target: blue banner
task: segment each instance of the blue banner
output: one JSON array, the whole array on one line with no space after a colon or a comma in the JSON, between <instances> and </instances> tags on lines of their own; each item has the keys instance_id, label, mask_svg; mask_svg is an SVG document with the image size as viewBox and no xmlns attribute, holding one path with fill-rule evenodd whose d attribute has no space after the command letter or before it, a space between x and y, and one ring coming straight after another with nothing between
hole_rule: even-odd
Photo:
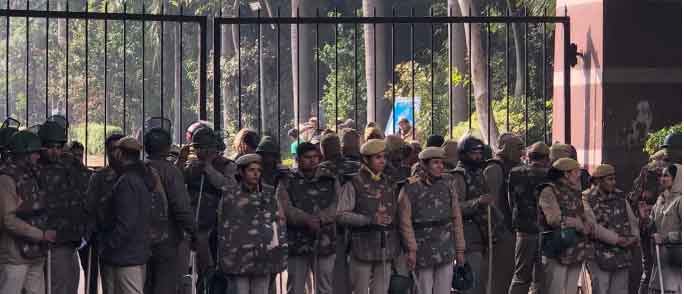
<instances>
[{"instance_id":1,"label":"blue banner","mask_svg":"<svg viewBox=\"0 0 684 294\"><path fill-rule=\"evenodd\" d=\"M386 135L393 134L399 131L398 121L401 117L408 119L412 126L415 126L414 113L414 108L416 113L420 113L420 97L416 97L413 99L410 97L396 97L394 102L394 106L388 119L385 132Z\"/></svg>"}]
</instances>

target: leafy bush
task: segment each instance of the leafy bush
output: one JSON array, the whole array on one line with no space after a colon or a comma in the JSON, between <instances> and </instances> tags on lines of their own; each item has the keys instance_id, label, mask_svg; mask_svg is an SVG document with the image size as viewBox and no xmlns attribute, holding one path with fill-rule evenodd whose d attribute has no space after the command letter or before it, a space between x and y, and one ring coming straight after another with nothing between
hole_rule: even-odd
<instances>
[{"instance_id":1,"label":"leafy bush","mask_svg":"<svg viewBox=\"0 0 684 294\"><path fill-rule=\"evenodd\" d=\"M670 134L678 132L682 133L682 124L676 124L671 126L663 128L655 132L649 133L645 143L643 151L649 155L652 155L659 150L666 136Z\"/></svg>"},{"instance_id":2,"label":"leafy bush","mask_svg":"<svg viewBox=\"0 0 684 294\"><path fill-rule=\"evenodd\" d=\"M122 129L118 126L112 125L106 125L106 135L105 132L105 128L104 124L98 123L88 123L87 145L86 148L89 155L99 155L104 154L105 150L104 142L107 136L117 133L123 133ZM86 128L84 123L83 123L70 127L71 140L75 140L80 142L86 146Z\"/></svg>"}]
</instances>

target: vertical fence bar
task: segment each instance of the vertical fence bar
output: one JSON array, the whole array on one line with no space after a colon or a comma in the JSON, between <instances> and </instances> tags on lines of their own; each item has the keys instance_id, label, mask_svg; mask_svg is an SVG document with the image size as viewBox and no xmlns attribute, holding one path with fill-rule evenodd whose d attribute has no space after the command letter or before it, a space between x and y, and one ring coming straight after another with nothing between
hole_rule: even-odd
<instances>
[{"instance_id":1,"label":"vertical fence bar","mask_svg":"<svg viewBox=\"0 0 684 294\"><path fill-rule=\"evenodd\" d=\"M85 164L87 167L88 157L88 136L89 114L89 19L85 19L85 33L84 31L85 39L85 74L84 72L85 80L85 135L84 144ZM87 0L85 2L85 8L86 14L89 9Z\"/></svg>"},{"instance_id":2,"label":"vertical fence bar","mask_svg":"<svg viewBox=\"0 0 684 294\"><path fill-rule=\"evenodd\" d=\"M160 115L163 119L165 117L164 112L164 104L165 106L164 99L164 21L160 21L160 78ZM165 5L162 0L161 7L161 13L163 16Z\"/></svg>"},{"instance_id":3,"label":"vertical fence bar","mask_svg":"<svg viewBox=\"0 0 684 294\"><path fill-rule=\"evenodd\" d=\"M544 125L543 129L544 133L544 141L547 145L549 142L548 134L547 130L548 126L546 105L547 93L546 94L547 86L547 75L546 71L547 61L546 52L547 48L546 24L542 24L542 79L541 83L542 85L542 101L543 121ZM546 15L546 7L544 10L544 15Z\"/></svg>"},{"instance_id":4,"label":"vertical fence bar","mask_svg":"<svg viewBox=\"0 0 684 294\"><path fill-rule=\"evenodd\" d=\"M220 68L221 50L222 52L221 36L223 25L215 20L213 30L213 60L212 64L214 73L213 80L214 106L214 125L216 130L220 129L221 124L217 110L215 106L217 101L220 103L221 98L221 89L220 85L222 77L221 66Z\"/></svg>"},{"instance_id":5,"label":"vertical fence bar","mask_svg":"<svg viewBox=\"0 0 684 294\"><path fill-rule=\"evenodd\" d=\"M207 120L207 89L206 87L207 73L207 19L205 16L199 23L200 28L199 41L199 82L199 88L198 99L200 102L200 119ZM215 100L215 107L214 111L220 111L220 100L217 106Z\"/></svg>"},{"instance_id":6,"label":"vertical fence bar","mask_svg":"<svg viewBox=\"0 0 684 294\"><path fill-rule=\"evenodd\" d=\"M126 66L127 62L127 52L126 47L128 46L127 39L127 26L126 19L123 19L122 23L123 29L122 27L123 33L123 65L122 69L123 73L122 75L123 83L122 81L123 95L123 113L122 117L123 121L123 130L124 134L128 134L127 127L127 84L126 80L127 76ZM128 3L124 2L123 7L123 13L127 13L127 4Z\"/></svg>"},{"instance_id":7,"label":"vertical fence bar","mask_svg":"<svg viewBox=\"0 0 684 294\"><path fill-rule=\"evenodd\" d=\"M523 87L524 91L524 100L525 110L524 114L525 126L525 131L524 142L527 147L529 140L529 106L528 83L528 62L527 58L528 52L528 23L525 21L523 29L524 38L523 47L524 72L524 83ZM524 9L524 16L528 16L527 6Z\"/></svg>"},{"instance_id":8,"label":"vertical fence bar","mask_svg":"<svg viewBox=\"0 0 684 294\"><path fill-rule=\"evenodd\" d=\"M411 54L410 58L411 66L411 81L412 87L411 85L412 113L412 139L415 140L416 138L416 132L415 130L417 127L416 121L417 115L415 111L415 47L414 49L415 43L415 30L414 25L412 22L410 25L410 48ZM415 8L411 8L411 16L415 18Z\"/></svg>"},{"instance_id":9,"label":"vertical fence bar","mask_svg":"<svg viewBox=\"0 0 684 294\"><path fill-rule=\"evenodd\" d=\"M493 143L491 139L492 109L491 76L492 76L491 71L491 29L490 24L488 21L486 24L486 60L487 64L486 71L487 100L487 143L491 146ZM487 18L490 14L490 8L487 4L486 11Z\"/></svg>"},{"instance_id":10,"label":"vertical fence bar","mask_svg":"<svg viewBox=\"0 0 684 294\"><path fill-rule=\"evenodd\" d=\"M337 22L334 26L334 33L335 59L334 63L335 71L335 86L334 84L335 90L335 120L334 118L335 126L335 132L338 133L338 118L339 120L338 105L339 94L338 87L338 74L339 70L338 65L338 25ZM337 8L335 8L335 17L339 17Z\"/></svg>"},{"instance_id":11,"label":"vertical fence bar","mask_svg":"<svg viewBox=\"0 0 684 294\"><path fill-rule=\"evenodd\" d=\"M178 49L179 51L177 63L178 71L179 71L177 83L178 83L178 103L176 111L179 119L178 140L179 143L182 144L183 136L183 76L183 22L178 22L179 29L178 32ZM179 14L183 16L183 4L181 0L179 3Z\"/></svg>"},{"instance_id":12,"label":"vertical fence bar","mask_svg":"<svg viewBox=\"0 0 684 294\"><path fill-rule=\"evenodd\" d=\"M392 110L392 133L396 133L395 127L397 124L397 119L395 106L396 88L395 64L395 22L392 22L391 27L391 71L392 87L391 92L392 98L391 96ZM397 16L396 8L393 7L392 12L392 16L395 17Z\"/></svg>"},{"instance_id":13,"label":"vertical fence bar","mask_svg":"<svg viewBox=\"0 0 684 294\"><path fill-rule=\"evenodd\" d=\"M30 25L29 18L27 15L25 19L26 21L26 27L25 38L26 42L25 51L26 55L25 72L25 91L26 99L25 108L26 106L25 113L25 118L27 128L30 124L29 119L29 106L30 106L29 102L30 98L29 91L29 78L30 74L29 73L30 51ZM30 10L29 1L30 0L26 0L26 10Z\"/></svg>"},{"instance_id":14,"label":"vertical fence bar","mask_svg":"<svg viewBox=\"0 0 684 294\"><path fill-rule=\"evenodd\" d=\"M358 26L356 22L353 25L354 30L353 31L353 44L354 52L353 56L354 60L353 72L354 78L354 87L353 91L354 99L354 121L355 129L359 130L358 129L358 70ZM356 11L353 15L357 15Z\"/></svg>"},{"instance_id":15,"label":"vertical fence bar","mask_svg":"<svg viewBox=\"0 0 684 294\"><path fill-rule=\"evenodd\" d=\"M49 29L49 22L50 18L46 16L45 21L45 77L45 118L47 119L49 115L49 96L48 92L49 86ZM50 1L46 1L46 11L50 12L49 2Z\"/></svg>"},{"instance_id":16,"label":"vertical fence bar","mask_svg":"<svg viewBox=\"0 0 684 294\"><path fill-rule=\"evenodd\" d=\"M472 114L471 116L472 108L473 90L472 81L473 77L472 66L472 23L468 22L468 52L469 50L468 57L468 68L469 72L468 89L468 104L467 102L468 108L468 125L469 133L472 129ZM469 16L472 16L472 10L473 9L469 8Z\"/></svg>"},{"instance_id":17,"label":"vertical fence bar","mask_svg":"<svg viewBox=\"0 0 684 294\"><path fill-rule=\"evenodd\" d=\"M434 102L435 96L434 73L435 75L434 66L435 66L434 53L435 48L434 44L434 40L435 28L434 23L431 23L430 26L431 31L430 38L431 53L430 60L430 65L431 75L430 79L431 87L431 135L435 133L435 107ZM434 16L434 12L431 7L429 13L431 17Z\"/></svg>"},{"instance_id":18,"label":"vertical fence bar","mask_svg":"<svg viewBox=\"0 0 684 294\"><path fill-rule=\"evenodd\" d=\"M241 83L241 37L240 24L236 24L237 36L237 83L236 87L238 103L237 120L237 128L239 131L242 127L242 114ZM240 18L240 10L238 5L237 12L238 18Z\"/></svg>"},{"instance_id":19,"label":"vertical fence bar","mask_svg":"<svg viewBox=\"0 0 684 294\"><path fill-rule=\"evenodd\" d=\"M260 134L262 134L262 121L263 117L261 109L262 109L261 99L262 93L262 89L260 88L264 85L261 82L262 79L261 76L263 74L261 70L262 58L262 48L261 44L262 32L262 25L260 22L257 27L258 30L257 35L257 49L258 61L259 65L257 67L257 76L259 79L259 85L257 88L257 112L259 113L258 132ZM257 17L260 18L261 16L261 8L257 12Z\"/></svg>"},{"instance_id":20,"label":"vertical fence bar","mask_svg":"<svg viewBox=\"0 0 684 294\"><path fill-rule=\"evenodd\" d=\"M295 97L296 105L294 105L296 110L296 114L295 125L297 129L297 144L301 143L300 142L300 119L301 121L300 114L300 107L299 107L301 95L300 84L300 57L301 53L300 38L299 34L300 32L300 27L298 22L296 25L296 44L298 48L295 61L297 65L297 69L296 74L297 78L296 89L297 97ZM299 6L296 9L296 17L299 18Z\"/></svg>"},{"instance_id":21,"label":"vertical fence bar","mask_svg":"<svg viewBox=\"0 0 684 294\"><path fill-rule=\"evenodd\" d=\"M69 27L70 19L66 17L65 22L65 79L65 116L68 122L69 120L69 46ZM67 0L65 4L66 11L69 12L69 1ZM124 43L125 45L125 38Z\"/></svg>"},{"instance_id":22,"label":"vertical fence bar","mask_svg":"<svg viewBox=\"0 0 684 294\"><path fill-rule=\"evenodd\" d=\"M564 135L566 144L571 144L572 135L571 133L572 121L571 114L572 108L570 103L571 101L571 85L570 66L568 62L567 56L568 49L570 46L570 21L567 17L563 23L564 37L563 42L564 40L563 56L565 56L563 64L564 68L563 76L564 94L563 92L564 101L565 119L564 123L565 127Z\"/></svg>"},{"instance_id":23,"label":"vertical fence bar","mask_svg":"<svg viewBox=\"0 0 684 294\"><path fill-rule=\"evenodd\" d=\"M281 127L280 123L281 119L281 100L280 77L281 79L280 72L280 42L281 44L280 37L281 32L280 29L280 24L277 24L276 27L277 38L276 43L276 72L277 76L276 81L276 87L277 109L277 140L279 148L280 146L280 135ZM277 9L277 17L280 17L280 6Z\"/></svg>"},{"instance_id":24,"label":"vertical fence bar","mask_svg":"<svg viewBox=\"0 0 684 294\"><path fill-rule=\"evenodd\" d=\"M319 23L316 23L315 26L315 73L316 81L315 79L316 93L316 119L317 117L316 124L316 129L320 129L320 108L319 110L320 104L320 87L319 83L320 79L319 76L320 70L319 65L320 67L320 52L319 27ZM319 17L319 8L316 8L316 17Z\"/></svg>"},{"instance_id":25,"label":"vertical fence bar","mask_svg":"<svg viewBox=\"0 0 684 294\"><path fill-rule=\"evenodd\" d=\"M373 45L373 88L373 121L377 123L377 107L378 109L377 100L377 44L377 40L376 36L377 32L375 22L372 25L373 35L372 33L373 41L372 39ZM373 17L376 18L376 8L374 5L373 10ZM369 88L371 87L366 87Z\"/></svg>"},{"instance_id":26,"label":"vertical fence bar","mask_svg":"<svg viewBox=\"0 0 684 294\"><path fill-rule=\"evenodd\" d=\"M106 18L104 21L104 126L105 142L107 136L108 114L108 53L108 21ZM108 0L105 4L105 13L108 13ZM104 156L104 165L107 166L107 156ZM104 144L105 150L105 154L107 154L107 144Z\"/></svg>"},{"instance_id":27,"label":"vertical fence bar","mask_svg":"<svg viewBox=\"0 0 684 294\"><path fill-rule=\"evenodd\" d=\"M512 99L510 85L510 67L509 69L510 59L509 53L510 49L509 39L510 24L506 22L505 27L505 61L506 83L506 131L510 133L510 100ZM510 10L506 9L507 16L510 16Z\"/></svg>"},{"instance_id":28,"label":"vertical fence bar","mask_svg":"<svg viewBox=\"0 0 684 294\"><path fill-rule=\"evenodd\" d=\"M8 16L5 18L6 22L6 26L5 55L5 98L6 96L5 106L6 118L10 116L9 89L9 48L10 30L11 32L10 25L10 17ZM11 9L10 8L10 0L7 0L7 10Z\"/></svg>"},{"instance_id":29,"label":"vertical fence bar","mask_svg":"<svg viewBox=\"0 0 684 294\"><path fill-rule=\"evenodd\" d=\"M142 77L141 82L142 86L141 97L142 101L141 106L141 127L142 133L140 134L145 134L145 111L146 107L145 102L145 84L146 86L145 79L146 79L145 74L145 52L146 40L145 36L146 22L143 20L141 23L141 47L142 73ZM142 7L141 8L141 13L145 14L146 9L145 8L145 0L142 0L141 3ZM144 139L143 141L144 136L140 136L141 142L144 145Z\"/></svg>"},{"instance_id":30,"label":"vertical fence bar","mask_svg":"<svg viewBox=\"0 0 684 294\"><path fill-rule=\"evenodd\" d=\"M453 23L449 22L447 25L449 26L448 42L448 57L449 61L448 74L448 92L449 114L449 126L448 130L449 134L449 139L453 139L453 84L452 79L453 69L453 61L452 40L452 36L454 32ZM453 17L453 12L450 6L449 9L448 15Z\"/></svg>"}]
</instances>

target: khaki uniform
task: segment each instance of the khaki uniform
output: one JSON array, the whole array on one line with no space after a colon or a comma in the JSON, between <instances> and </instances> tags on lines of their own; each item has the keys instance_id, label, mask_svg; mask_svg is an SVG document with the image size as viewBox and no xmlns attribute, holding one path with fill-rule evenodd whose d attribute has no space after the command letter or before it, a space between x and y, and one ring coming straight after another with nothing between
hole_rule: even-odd
<instances>
[{"instance_id":1,"label":"khaki uniform","mask_svg":"<svg viewBox=\"0 0 684 294\"><path fill-rule=\"evenodd\" d=\"M492 281L492 293L505 293L509 289L514 272L515 256L515 242L512 232L511 210L509 205L507 189L507 181L510 171L515 166L511 163L498 157L491 160L484 170L485 181L489 188L491 195L495 197L495 205L499 211L503 214L503 228L497 232L497 241L494 245L493 258L496 262L495 267L492 271L493 276Z\"/></svg>"},{"instance_id":2,"label":"khaki uniform","mask_svg":"<svg viewBox=\"0 0 684 294\"><path fill-rule=\"evenodd\" d=\"M665 253L666 250L680 250L680 256L677 258L681 258L681 245L682 223L681 213L682 209L681 204L681 192L674 189L662 192L651 213L651 220L656 230L656 232L665 238L663 245L660 245L660 255L661 266L660 270L655 262L650 276L649 293L660 293L659 270L662 271L664 289L666 293L682 294L682 273L681 262L679 267L671 265L668 261L668 257ZM674 179L675 185L681 185L681 166L678 166L677 178ZM667 248L669 244L679 244L679 247Z\"/></svg>"},{"instance_id":3,"label":"khaki uniform","mask_svg":"<svg viewBox=\"0 0 684 294\"><path fill-rule=\"evenodd\" d=\"M351 235L350 269L352 286L355 293L365 293L370 290L370 294L387 294L392 260L400 254L400 243L397 225L402 221L398 219L397 186L384 174L373 176L367 167L363 166L358 174L343 187L338 206L338 221L342 224L350 227ZM373 225L373 220L376 213L383 208L392 219L392 223L386 226Z\"/></svg>"},{"instance_id":4,"label":"khaki uniform","mask_svg":"<svg viewBox=\"0 0 684 294\"><path fill-rule=\"evenodd\" d=\"M38 226L44 225L45 218L39 216L40 210L44 210L44 199L42 199L33 168L24 168L9 164L5 164L1 168L6 175L0 175L0 227L0 293L17 294L22 293L22 289L31 294L45 292L44 276L43 272L45 263L45 250L36 244L43 238L43 228ZM33 213L34 218L26 218Z\"/></svg>"},{"instance_id":5,"label":"khaki uniform","mask_svg":"<svg viewBox=\"0 0 684 294\"><path fill-rule=\"evenodd\" d=\"M616 244L619 236L615 233L600 226L596 226L596 219L591 209L585 209L581 199L581 194L578 189L562 179L554 183L543 184L539 199L540 215L540 222L543 229L547 231L568 227L574 228L578 233L577 243L566 249L557 257L551 257L543 256L544 278L543 293L555 293L566 294L577 293L579 278L582 266L586 262L592 262L594 254L594 248L590 238L595 238L610 244ZM589 232L583 232L585 223L594 229Z\"/></svg>"},{"instance_id":6,"label":"khaki uniform","mask_svg":"<svg viewBox=\"0 0 684 294\"><path fill-rule=\"evenodd\" d=\"M632 261L631 249L621 247L595 239L594 244L595 251L594 260L588 267L591 277L593 293L602 294L613 294L627 293L629 268ZM630 206L627 201L624 193L620 189L608 194L595 187L583 192L583 201L586 209L590 209L596 217L597 225L616 233L622 237L639 237L638 221L634 215Z\"/></svg>"},{"instance_id":7,"label":"khaki uniform","mask_svg":"<svg viewBox=\"0 0 684 294\"><path fill-rule=\"evenodd\" d=\"M280 263L280 261L267 258L273 250L277 250L282 241L278 231L279 225L278 223L283 214L275 195L275 190L270 186L264 185L257 191L249 191L245 186L235 187L225 192L219 204L217 234L218 257L220 268L236 286L236 294L267 294L272 275L276 266L272 263Z\"/></svg>"},{"instance_id":8,"label":"khaki uniform","mask_svg":"<svg viewBox=\"0 0 684 294\"><path fill-rule=\"evenodd\" d=\"M542 278L538 216L538 185L546 181L548 168L531 164L513 168L509 176L507 191L512 215L512 227L516 235L514 273L509 290L509 294L524 294L529 293L540 294Z\"/></svg>"},{"instance_id":9,"label":"khaki uniform","mask_svg":"<svg viewBox=\"0 0 684 294\"><path fill-rule=\"evenodd\" d=\"M463 255L465 251L465 240L463 234L463 226L461 212L453 176L447 174L438 179L432 179L425 177L410 177L399 195L399 210L401 214L399 228L408 251L416 253L416 266L420 293L450 293L453 270L453 263L457 254Z\"/></svg>"},{"instance_id":10,"label":"khaki uniform","mask_svg":"<svg viewBox=\"0 0 684 294\"><path fill-rule=\"evenodd\" d=\"M319 168L311 178L307 178L300 170L294 169L278 185L277 194L287 219L288 245L289 249L288 288L290 293L304 293L308 273L312 272L315 278L316 293L328 294L332 293L333 271L337 241L335 221L337 210L337 200L338 194L341 189L336 175ZM310 232L305 225L306 220L315 216L321 217L321 231L317 233Z\"/></svg>"}]
</instances>

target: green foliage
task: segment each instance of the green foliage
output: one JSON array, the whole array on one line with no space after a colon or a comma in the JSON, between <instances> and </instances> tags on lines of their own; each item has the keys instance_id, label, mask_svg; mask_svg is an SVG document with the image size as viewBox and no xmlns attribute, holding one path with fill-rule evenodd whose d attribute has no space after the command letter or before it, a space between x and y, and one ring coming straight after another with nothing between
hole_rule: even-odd
<instances>
[{"instance_id":1,"label":"green foliage","mask_svg":"<svg viewBox=\"0 0 684 294\"><path fill-rule=\"evenodd\" d=\"M87 130L87 143L86 150L89 155L99 155L104 154L105 148L104 143L107 136L118 133L123 133L122 129L118 126L112 125L106 125L106 135L105 132L105 128L104 124L99 123L89 122ZM83 123L71 127L70 130L71 140L75 140L80 142L86 146L86 125Z\"/></svg>"},{"instance_id":2,"label":"green foliage","mask_svg":"<svg viewBox=\"0 0 684 294\"><path fill-rule=\"evenodd\" d=\"M665 127L655 132L649 133L645 143L643 151L649 155L653 155L656 152L661 149L660 147L663 143L666 136L670 134L678 132L682 132L682 123L677 124L667 127Z\"/></svg>"}]
</instances>

